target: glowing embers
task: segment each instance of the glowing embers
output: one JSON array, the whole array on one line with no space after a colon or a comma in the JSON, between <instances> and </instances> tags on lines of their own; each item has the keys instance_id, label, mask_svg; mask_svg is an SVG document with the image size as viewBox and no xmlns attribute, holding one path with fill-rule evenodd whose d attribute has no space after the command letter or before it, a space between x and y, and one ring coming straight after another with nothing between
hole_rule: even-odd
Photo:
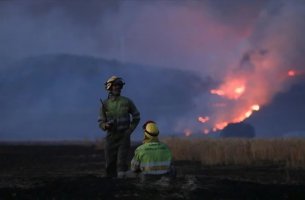
<instances>
[{"instance_id":1,"label":"glowing embers","mask_svg":"<svg viewBox=\"0 0 305 200\"><path fill-rule=\"evenodd\" d=\"M253 105L251 108L253 109L251 110L257 111L261 108L260 107L258 104Z\"/></svg>"},{"instance_id":2,"label":"glowing embers","mask_svg":"<svg viewBox=\"0 0 305 200\"><path fill-rule=\"evenodd\" d=\"M199 116L198 119L199 122L204 123L208 121L209 121L210 118L207 116L201 117L203 116Z\"/></svg>"},{"instance_id":3,"label":"glowing embers","mask_svg":"<svg viewBox=\"0 0 305 200\"><path fill-rule=\"evenodd\" d=\"M220 86L220 88L216 89L209 90L211 94L215 94L220 96L224 96L225 98L232 99L238 99L245 91L246 90L245 81L241 79L236 79L228 81Z\"/></svg>"},{"instance_id":4,"label":"glowing embers","mask_svg":"<svg viewBox=\"0 0 305 200\"><path fill-rule=\"evenodd\" d=\"M304 76L305 74L305 70L299 70L291 69L287 71L286 74L287 76L292 78L293 77L300 76Z\"/></svg>"},{"instance_id":5,"label":"glowing embers","mask_svg":"<svg viewBox=\"0 0 305 200\"><path fill-rule=\"evenodd\" d=\"M210 92L212 94L221 97L219 98L215 98L213 102L209 102L214 112L208 116L204 115L197 117L197 121L203 124L203 126L200 132L206 135L212 134L224 129L228 124L233 123L238 123L243 121L253 115L253 113L260 110L260 106L264 101L257 98L256 94L260 94L259 90L260 91L266 89L259 84L253 84L253 81L250 76L246 76L242 74L237 75L239 76L228 76L225 80L218 88L211 89ZM184 135L191 135L188 130Z\"/></svg>"},{"instance_id":6,"label":"glowing embers","mask_svg":"<svg viewBox=\"0 0 305 200\"><path fill-rule=\"evenodd\" d=\"M236 114L236 116L231 119L230 122L226 121L219 122L215 123L214 127L211 129L214 131L221 130L226 127L229 123L238 123L243 121L247 118L248 118L252 115L254 111L258 111L260 108L261 107L257 104L255 104L250 107L241 110L244 110L238 113L240 114Z\"/></svg>"},{"instance_id":7,"label":"glowing embers","mask_svg":"<svg viewBox=\"0 0 305 200\"><path fill-rule=\"evenodd\" d=\"M237 94L242 94L245 90L245 86L241 86L236 88L235 88L234 92Z\"/></svg>"},{"instance_id":8,"label":"glowing embers","mask_svg":"<svg viewBox=\"0 0 305 200\"><path fill-rule=\"evenodd\" d=\"M213 126L213 131L221 130L228 125L228 122L219 122L221 123L216 123L214 127Z\"/></svg>"},{"instance_id":9,"label":"glowing embers","mask_svg":"<svg viewBox=\"0 0 305 200\"><path fill-rule=\"evenodd\" d=\"M225 92L223 90L217 89L213 89L209 92L211 92L211 94L215 94L221 96L225 95Z\"/></svg>"},{"instance_id":10,"label":"glowing embers","mask_svg":"<svg viewBox=\"0 0 305 200\"><path fill-rule=\"evenodd\" d=\"M287 74L289 74L287 75L292 77L296 75L296 71L294 70L289 70Z\"/></svg>"}]
</instances>

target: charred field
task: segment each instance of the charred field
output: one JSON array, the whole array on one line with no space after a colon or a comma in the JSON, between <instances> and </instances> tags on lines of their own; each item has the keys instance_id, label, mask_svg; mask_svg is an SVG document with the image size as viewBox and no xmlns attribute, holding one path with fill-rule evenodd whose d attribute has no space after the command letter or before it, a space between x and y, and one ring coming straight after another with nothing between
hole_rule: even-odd
<instances>
[{"instance_id":1,"label":"charred field","mask_svg":"<svg viewBox=\"0 0 305 200\"><path fill-rule=\"evenodd\" d=\"M177 169L177 178L174 180L163 180L147 183L143 183L137 179L108 179L104 177L104 152L95 145L87 144L0 144L0 199L204 199L305 199L305 169L288 169L282 166L268 163L252 166L232 165L206 166L197 161L183 160L175 160L175 165ZM130 160L135 147L134 145L130 153Z\"/></svg>"}]
</instances>

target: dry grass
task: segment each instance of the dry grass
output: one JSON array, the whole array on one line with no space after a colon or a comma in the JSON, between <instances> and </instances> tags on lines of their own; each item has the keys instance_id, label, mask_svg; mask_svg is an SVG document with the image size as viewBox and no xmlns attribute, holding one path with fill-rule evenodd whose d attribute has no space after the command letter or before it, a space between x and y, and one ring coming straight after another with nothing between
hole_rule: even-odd
<instances>
[{"instance_id":1,"label":"dry grass","mask_svg":"<svg viewBox=\"0 0 305 200\"><path fill-rule=\"evenodd\" d=\"M175 160L184 160L199 161L204 165L247 165L252 165L271 164L283 166L290 168L305 168L305 139L190 139L168 138L163 140L171 149Z\"/></svg>"}]
</instances>

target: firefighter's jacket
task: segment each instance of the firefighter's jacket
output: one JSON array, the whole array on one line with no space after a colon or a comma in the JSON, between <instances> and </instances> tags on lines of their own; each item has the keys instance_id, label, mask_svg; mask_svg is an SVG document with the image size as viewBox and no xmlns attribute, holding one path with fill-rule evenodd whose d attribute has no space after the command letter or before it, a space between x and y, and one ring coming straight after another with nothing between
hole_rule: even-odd
<instances>
[{"instance_id":1,"label":"firefighter's jacket","mask_svg":"<svg viewBox=\"0 0 305 200\"><path fill-rule=\"evenodd\" d=\"M107 122L112 124L112 128L107 131L112 132L120 132L126 130L130 130L130 133L135 129L138 124L140 120L140 114L133 102L128 98L123 96L117 96L119 97L111 98L106 99L108 100L103 101L103 103L100 108L100 117L99 121L100 123L99 125L101 129L105 130L105 123Z\"/></svg>"},{"instance_id":2,"label":"firefighter's jacket","mask_svg":"<svg viewBox=\"0 0 305 200\"><path fill-rule=\"evenodd\" d=\"M170 150L166 144L162 143L157 140L158 141L153 141L145 143L140 146L135 150L135 154L131 162L131 170L135 172L140 172L144 174L155 175L165 174L169 172L170 172L170 170L172 159L172 155Z\"/></svg>"}]
</instances>

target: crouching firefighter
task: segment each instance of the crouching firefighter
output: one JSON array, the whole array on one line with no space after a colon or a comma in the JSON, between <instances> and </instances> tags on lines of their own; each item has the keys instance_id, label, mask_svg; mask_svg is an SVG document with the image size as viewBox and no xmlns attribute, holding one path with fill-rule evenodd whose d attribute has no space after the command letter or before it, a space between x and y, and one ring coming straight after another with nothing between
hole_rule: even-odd
<instances>
[{"instance_id":1,"label":"crouching firefighter","mask_svg":"<svg viewBox=\"0 0 305 200\"><path fill-rule=\"evenodd\" d=\"M109 91L108 98L103 101L101 99L101 104L99 118L99 127L106 132L105 144L104 148L105 152L106 170L106 177L124 177L125 173L128 169L128 156L130 148L130 137L132 133L137 126L140 120L140 114L133 101L128 98L121 95L121 91L125 83L124 83L123 79L115 76L111 76L105 84L105 89Z\"/></svg>"},{"instance_id":2,"label":"crouching firefighter","mask_svg":"<svg viewBox=\"0 0 305 200\"><path fill-rule=\"evenodd\" d=\"M138 147L135 151L135 154L131 162L131 171L138 173L140 178L143 180L160 178L166 176L171 178L175 178L176 174L176 170L172 165L172 154L170 150L167 145L159 141L158 137L159 131L157 125L154 121L148 121L143 125L144 137L143 144Z\"/></svg>"}]
</instances>

